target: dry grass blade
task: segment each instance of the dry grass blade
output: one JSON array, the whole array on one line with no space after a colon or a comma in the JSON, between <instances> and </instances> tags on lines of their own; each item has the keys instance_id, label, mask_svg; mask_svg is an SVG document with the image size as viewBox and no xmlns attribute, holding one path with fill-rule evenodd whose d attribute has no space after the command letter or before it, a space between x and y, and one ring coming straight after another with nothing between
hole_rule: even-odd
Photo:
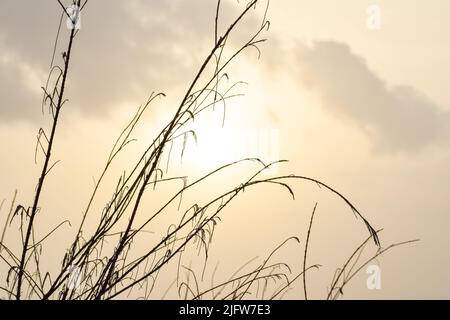
<instances>
[{"instance_id":1,"label":"dry grass blade","mask_svg":"<svg viewBox=\"0 0 450 320\"><path fill-rule=\"evenodd\" d=\"M242 81L232 82L227 72L230 66L248 49L253 48L261 55L260 44L266 40L263 36L271 25L267 19L269 1L249 0L228 26L219 28L222 2L218 0L214 13L214 41L201 64L169 119L145 145L134 161L126 164L114 178L115 183L107 184L109 175L116 174L113 169L118 157L128 151L128 146L136 140L138 126L143 120L144 114L157 99L166 95L152 93L138 109L115 140L83 210L73 240L61 257L61 265L57 272L45 272L40 265L46 240L67 221L63 221L45 235L37 234L42 192L47 187L46 178L56 164L52 154L57 135L61 112L66 101L65 92L74 42L78 31L74 28L70 31L66 50L63 55L61 67L54 64L63 16L69 16L61 1L62 10L47 82L43 88L42 111L46 105L51 118L51 130L39 129L35 149L35 162L39 149L44 158L32 205L15 205L16 192L0 238L0 262L9 269L5 284L0 286L1 291L11 299L105 300L137 296L142 299L150 299L155 292L161 275L176 274L176 278L163 296L167 296L172 289L182 298L203 299L209 296L213 299L282 298L297 280L302 278L304 297L308 299L306 272L320 265L307 266L310 240L317 202L311 215L303 256L303 267L297 271L286 262L272 262L286 245L301 243L297 236L288 237L258 264L252 259L219 284L214 284L217 266L213 270L211 282L206 285L204 279L210 264L210 248L216 228L229 205L248 188L271 185L283 190L295 200L292 181L307 181L324 188L342 200L358 218L362 219L369 232L369 237L354 253L333 280L328 299L338 298L341 290L361 268L351 264L371 238L381 248L378 234L369 222L343 194L321 181L301 175L282 175L264 178L262 173L286 160L265 163L257 157L232 161L190 180L189 172L172 176L169 167L174 146L182 141L181 158L185 155L189 139L197 140L197 132L189 127L204 112L223 106L223 124L226 118L227 106L230 100L242 96ZM252 168L251 175L239 177L239 182L223 190L214 190L209 182L213 179L245 164ZM263 4L261 21L243 41L238 34L241 26L259 4ZM150 192L156 200L161 184L173 188L170 196L149 212L144 200ZM19 254L5 244L5 233L13 221L19 226L15 241L21 244ZM184 193L196 192L197 188L207 188L216 193L204 201L187 198ZM96 209L96 204L105 193L110 196L101 210ZM172 220L161 228L159 219L168 215ZM74 4L83 10L88 1L75 0ZM375 257L388 250L405 243L392 245L379 251ZM75 288L70 284L75 275L78 282ZM200 266L191 263L195 257ZM144 240L146 245L138 248ZM179 180L183 183L172 183Z\"/></svg>"},{"instance_id":2,"label":"dry grass blade","mask_svg":"<svg viewBox=\"0 0 450 320\"><path fill-rule=\"evenodd\" d=\"M317 202L314 207L312 212L308 229L304 252L303 265L303 282L304 294L305 300L308 300L307 292L306 279L306 269L307 271L306 264L307 256L309 243L312 226L317 206Z\"/></svg>"}]
</instances>

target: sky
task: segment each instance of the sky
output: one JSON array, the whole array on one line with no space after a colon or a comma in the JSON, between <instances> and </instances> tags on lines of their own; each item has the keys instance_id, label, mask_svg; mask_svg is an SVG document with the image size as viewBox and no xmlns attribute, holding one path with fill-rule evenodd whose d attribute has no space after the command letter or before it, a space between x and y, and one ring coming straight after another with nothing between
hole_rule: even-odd
<instances>
[{"instance_id":1,"label":"sky","mask_svg":"<svg viewBox=\"0 0 450 320\"><path fill-rule=\"evenodd\" d=\"M369 290L366 285L367 276L365 268L347 289L344 298L379 299L450 298L450 236L446 229L450 222L450 89L450 2L443 0L428 1L380 0L376 2L362 0L328 1L271 0L268 15L270 29L263 35L269 40L260 46L261 58L256 50L248 50L229 67L230 81L246 81L237 90L246 95L232 100L227 107L224 128L222 111L207 113L193 125L198 135L198 144L189 141L185 159L172 162L174 173L186 170L194 175L242 156L261 156L270 161L280 158L290 162L276 167L274 174L290 173L317 178L345 194L377 229L382 228L382 246L415 238L421 241L388 252L374 262L381 270L381 289ZM139 150L171 115L214 42L215 1L202 0L108 1L89 1L81 17L81 28L75 43L67 88L68 104L64 107L54 153L59 162L49 177L42 201L42 235L66 218L76 222L86 202L115 138L139 106L153 92L164 92L168 97L158 100L145 117L138 131L138 143L118 162L124 166L137 157ZM0 202L5 199L5 206L0 212L0 223L4 223L6 208L17 188L20 202L31 203L42 157L34 155L37 129L49 127L50 117L41 111L42 88L47 78L61 11L56 1L2 0L0 7ZM323 298L336 269L368 233L364 226L338 198L313 184L294 182L292 186L296 194L295 202L284 191L272 186L258 188L245 193L225 214L215 238L213 259L220 260L226 274L254 256L265 256L287 236L298 235L304 244L310 212L317 201L318 207L308 262L324 265L320 270L310 272L311 297ZM255 167L245 167L213 181L192 197L204 198L250 174ZM231 46L237 45L259 26L265 6L261 6L240 24ZM227 0L222 3L219 28L222 32L244 7L243 1ZM48 265L60 258L53 252L64 249L64 232L57 232L51 240ZM290 247L284 254L295 264L303 262L300 247ZM63 29L55 57L59 62L67 30ZM380 19L375 29L370 23L374 17L371 5L376 5ZM297 285L288 297L302 298L301 286ZM229 250L242 242L247 243L238 250ZM250 222L256 226L249 231L246 227Z\"/></svg>"}]
</instances>

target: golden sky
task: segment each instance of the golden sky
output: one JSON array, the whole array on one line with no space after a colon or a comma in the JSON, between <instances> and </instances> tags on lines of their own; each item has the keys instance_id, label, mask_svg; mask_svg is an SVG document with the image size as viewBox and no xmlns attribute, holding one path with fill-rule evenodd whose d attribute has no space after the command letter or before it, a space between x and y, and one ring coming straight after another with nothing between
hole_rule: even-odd
<instances>
[{"instance_id":1,"label":"golden sky","mask_svg":"<svg viewBox=\"0 0 450 320\"><path fill-rule=\"evenodd\" d=\"M450 221L450 42L450 2L446 0L380 0L376 2L381 10L381 29L369 29L367 8L375 2L362 0L328 1L272 0L269 11L270 28L259 61L257 51L249 51L230 67L230 78L249 83L238 89L246 95L232 100L227 108L225 126L222 130L222 110L207 114L192 126L198 131L198 147L191 141L184 161L172 160L174 173L189 170L194 175L243 155L261 152L261 148L251 149L252 141L273 141L268 156L290 160L279 171L314 177L326 182L350 198L374 226L383 229L382 244L420 238L421 242L389 252L378 260L382 270L382 290L368 290L364 271L345 292L347 298L450 298L450 234L446 231ZM119 163L126 165L171 114L213 43L215 1L203 0L113 1L90 1L82 16L82 26L75 45L67 92L69 102L64 110L54 154L61 161L49 177L47 190L43 196L43 233L66 218L76 221L92 189L92 177L97 177L115 138L139 105L154 91L166 92L167 97L156 102L139 129L139 141ZM60 13L56 1L2 0L0 4L0 200L10 201L16 188L20 202L31 202L40 167L34 163L35 137L40 126L48 126L49 118L40 114L41 88L47 76ZM311 273L312 297L323 297L335 269L366 234L363 224L354 218L350 210L332 195L314 185L295 182L293 187L297 197L293 202L285 192L272 187L260 187L243 195L226 213L217 235L214 257L231 270L254 256L263 256L289 235L298 235L303 242L310 212L315 203L319 202L309 261L325 265L322 269ZM252 171L249 166L212 182L210 187L197 191L206 197ZM244 4L229 0L223 4L222 29L242 10ZM261 9L244 22L237 39L252 31L259 22ZM300 266L303 252L293 248L285 254ZM64 249L63 231L55 234L52 243L58 249ZM250 232L244 226L257 220L256 228ZM301 289L297 288L290 297L301 297ZM248 244L232 251L233 243ZM4 222L4 208L0 213L0 223ZM57 47L57 56L64 49Z\"/></svg>"}]
</instances>

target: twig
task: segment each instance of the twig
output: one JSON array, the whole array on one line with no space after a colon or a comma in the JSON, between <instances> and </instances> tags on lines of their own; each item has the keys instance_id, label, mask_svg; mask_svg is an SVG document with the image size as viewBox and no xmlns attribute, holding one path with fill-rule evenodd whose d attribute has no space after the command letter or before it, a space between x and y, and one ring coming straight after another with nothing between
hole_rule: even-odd
<instances>
[{"instance_id":1,"label":"twig","mask_svg":"<svg viewBox=\"0 0 450 320\"><path fill-rule=\"evenodd\" d=\"M306 241L305 246L303 264L303 283L305 300L308 300L307 292L306 279L306 263L308 248L310 236L310 234L312 227L313 221L317 206L317 202L314 207L312 212L308 229Z\"/></svg>"}]
</instances>

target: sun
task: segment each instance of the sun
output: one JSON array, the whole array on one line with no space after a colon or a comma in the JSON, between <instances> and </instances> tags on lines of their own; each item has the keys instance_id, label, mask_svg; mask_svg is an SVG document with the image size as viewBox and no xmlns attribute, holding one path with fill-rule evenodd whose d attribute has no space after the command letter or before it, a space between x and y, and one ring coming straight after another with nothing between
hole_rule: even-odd
<instances>
[{"instance_id":1,"label":"sun","mask_svg":"<svg viewBox=\"0 0 450 320\"><path fill-rule=\"evenodd\" d=\"M185 147L185 151L182 159L184 164L196 169L212 169L236 160L242 156L242 148L239 141L238 132L240 131L239 127L228 125L222 126L222 123L218 122L217 115L210 112L201 119L194 121L190 126L189 130L195 131L195 138L190 135Z\"/></svg>"},{"instance_id":2,"label":"sun","mask_svg":"<svg viewBox=\"0 0 450 320\"><path fill-rule=\"evenodd\" d=\"M280 137L277 129L269 128L250 127L242 125L237 121L232 121L226 122L223 126L222 118L216 113L210 112L201 119L195 120L191 125L189 129L195 132L195 138L190 134L186 143L182 161L183 163L196 170L212 170L224 165L230 163L247 158L258 158L267 163L274 161L279 160L280 150Z\"/></svg>"}]
</instances>

